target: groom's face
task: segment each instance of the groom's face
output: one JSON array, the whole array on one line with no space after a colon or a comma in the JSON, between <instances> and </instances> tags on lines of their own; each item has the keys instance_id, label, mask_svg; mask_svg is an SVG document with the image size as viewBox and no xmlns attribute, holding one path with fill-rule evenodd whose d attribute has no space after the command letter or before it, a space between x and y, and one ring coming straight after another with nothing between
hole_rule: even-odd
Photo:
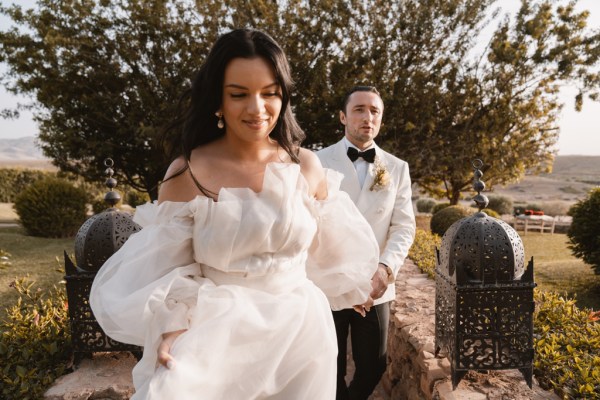
<instances>
[{"instance_id":1,"label":"groom's face","mask_svg":"<svg viewBox=\"0 0 600 400\"><path fill-rule=\"evenodd\" d=\"M351 94L344 110L340 112L340 121L345 127L345 136L350 142L360 149L365 149L369 147L379 132L381 125L383 110L383 103L380 97L376 93L365 91L357 91Z\"/></svg>"}]
</instances>

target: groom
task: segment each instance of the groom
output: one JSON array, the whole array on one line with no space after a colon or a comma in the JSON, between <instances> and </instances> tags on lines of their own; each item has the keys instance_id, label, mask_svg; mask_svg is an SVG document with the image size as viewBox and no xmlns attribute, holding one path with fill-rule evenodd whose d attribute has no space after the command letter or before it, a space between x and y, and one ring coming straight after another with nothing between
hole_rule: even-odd
<instances>
[{"instance_id":1,"label":"groom","mask_svg":"<svg viewBox=\"0 0 600 400\"><path fill-rule=\"evenodd\" d=\"M411 183L408 164L378 147L374 142L380 130L384 105L377 88L366 86L356 86L349 91L345 97L339 119L345 127L345 137L337 143L316 153L325 167L340 171L344 176L340 189L346 191L371 226L379 243L380 255L378 268L372 279L372 297L376 303L364 317L352 309L333 311L338 343L337 400L366 400L377 385L386 368L387 333L389 322L389 302L395 298L395 277L404 260L413 241L415 230L415 222L411 199ZM349 387L345 383L348 333L351 332L352 353L356 369Z\"/></svg>"}]
</instances>

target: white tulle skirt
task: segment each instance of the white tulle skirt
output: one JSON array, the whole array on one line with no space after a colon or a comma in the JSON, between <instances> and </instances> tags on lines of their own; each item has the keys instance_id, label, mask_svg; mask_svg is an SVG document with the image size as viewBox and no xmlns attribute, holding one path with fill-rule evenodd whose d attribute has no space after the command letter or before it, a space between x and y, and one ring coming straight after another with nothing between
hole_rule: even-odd
<instances>
[{"instance_id":1,"label":"white tulle skirt","mask_svg":"<svg viewBox=\"0 0 600 400\"><path fill-rule=\"evenodd\" d=\"M175 362L171 369L146 364L142 359L133 374L152 376L136 393L132 399L179 399L183 400L216 399L282 399L330 400L335 398L335 385L337 349L334 326L326 297L312 282L306 279L302 268L296 270L255 279L237 278L238 282L224 284L223 280L234 281L236 277L215 271L205 271L205 275L219 282L218 286L202 287L197 306L191 310L189 330L177 338L171 350ZM243 281L244 287L237 284Z\"/></svg>"}]
</instances>

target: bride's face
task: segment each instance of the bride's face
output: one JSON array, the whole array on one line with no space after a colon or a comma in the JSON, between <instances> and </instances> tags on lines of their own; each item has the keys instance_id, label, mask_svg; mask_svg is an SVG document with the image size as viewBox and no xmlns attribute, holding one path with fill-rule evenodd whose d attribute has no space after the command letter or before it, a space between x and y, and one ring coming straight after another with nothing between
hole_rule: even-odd
<instances>
[{"instance_id":1,"label":"bride's face","mask_svg":"<svg viewBox=\"0 0 600 400\"><path fill-rule=\"evenodd\" d=\"M243 58L235 58L227 66L224 74L223 99L221 110L225 124L226 135L233 135L245 141L257 141L266 139L276 125L282 106L282 99L281 90L277 82L273 68L267 61L259 57L249 59Z\"/></svg>"}]
</instances>

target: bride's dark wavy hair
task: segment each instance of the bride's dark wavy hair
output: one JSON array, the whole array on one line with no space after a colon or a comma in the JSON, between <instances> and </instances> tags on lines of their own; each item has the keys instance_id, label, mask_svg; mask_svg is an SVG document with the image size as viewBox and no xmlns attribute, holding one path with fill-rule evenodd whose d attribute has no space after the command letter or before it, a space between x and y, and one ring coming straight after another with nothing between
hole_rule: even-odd
<instances>
[{"instance_id":1,"label":"bride's dark wavy hair","mask_svg":"<svg viewBox=\"0 0 600 400\"><path fill-rule=\"evenodd\" d=\"M215 114L222 104L222 99L225 69L233 59L261 57L270 63L273 69L282 94L282 106L278 120L270 135L290 156L294 162L299 163L298 154L300 145L305 136L291 111L290 100L293 83L288 62L282 49L274 39L264 32L251 29L237 29L220 36L214 44L192 82L191 87L180 98L180 112L178 118L168 127L167 132L179 129L180 135L172 145L170 153L172 159L182 155L189 161L193 149L210 142L224 135L225 130L217 127L218 118ZM185 168L176 174L183 172Z\"/></svg>"}]
</instances>

